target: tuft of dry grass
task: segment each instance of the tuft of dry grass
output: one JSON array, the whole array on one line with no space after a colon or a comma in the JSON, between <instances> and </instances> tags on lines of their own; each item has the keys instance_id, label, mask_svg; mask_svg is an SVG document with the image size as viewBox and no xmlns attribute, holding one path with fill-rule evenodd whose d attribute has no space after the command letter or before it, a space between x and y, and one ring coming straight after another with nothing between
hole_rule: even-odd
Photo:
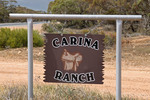
<instances>
[{"instance_id":1,"label":"tuft of dry grass","mask_svg":"<svg viewBox=\"0 0 150 100\"><path fill-rule=\"evenodd\" d=\"M114 97L111 93L101 94L94 91L88 90L84 88L78 87L69 86L60 84L54 85L35 85L34 88L34 100L115 100L115 95ZM27 85L15 85L7 86L9 85L5 85L0 87L1 91L0 92L0 100L27 100ZM122 96L122 100L137 100L137 98L123 97Z\"/></svg>"}]
</instances>

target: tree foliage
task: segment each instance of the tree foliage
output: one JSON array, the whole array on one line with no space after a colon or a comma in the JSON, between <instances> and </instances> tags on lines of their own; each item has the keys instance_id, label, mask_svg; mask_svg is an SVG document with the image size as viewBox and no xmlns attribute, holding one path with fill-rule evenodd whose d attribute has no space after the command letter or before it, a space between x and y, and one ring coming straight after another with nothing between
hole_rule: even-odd
<instances>
[{"instance_id":1,"label":"tree foliage","mask_svg":"<svg viewBox=\"0 0 150 100\"><path fill-rule=\"evenodd\" d=\"M26 47L27 45L27 29L15 29L11 30L10 28L0 28L0 48L13 48ZM43 46L44 42L44 41L42 37L39 33L38 31L34 30L33 31L33 46L35 47L39 47Z\"/></svg>"},{"instance_id":2,"label":"tree foliage","mask_svg":"<svg viewBox=\"0 0 150 100\"><path fill-rule=\"evenodd\" d=\"M17 5L17 1L15 0L0 0L0 23L3 23L6 22L4 23L9 22L19 21L17 20L15 20L9 19L9 13L45 13L41 11L36 11L29 9L25 7L20 7L22 6ZM24 21L26 20L18 20L20 21Z\"/></svg>"},{"instance_id":3,"label":"tree foliage","mask_svg":"<svg viewBox=\"0 0 150 100\"><path fill-rule=\"evenodd\" d=\"M90 13L88 11L89 3L84 1L85 0L56 0L49 3L48 11L47 9L48 13L59 14L86 14ZM79 28L83 28L88 27L94 24L96 22L92 21L78 21L80 20L68 21L66 19L65 24L66 22L65 26L68 27ZM62 22L64 22L63 20Z\"/></svg>"},{"instance_id":4,"label":"tree foliage","mask_svg":"<svg viewBox=\"0 0 150 100\"><path fill-rule=\"evenodd\" d=\"M15 6L16 0L0 0L0 22L8 22L9 20L9 13L14 12L16 11L15 7L17 6Z\"/></svg>"},{"instance_id":5,"label":"tree foliage","mask_svg":"<svg viewBox=\"0 0 150 100\"><path fill-rule=\"evenodd\" d=\"M125 28L130 29L135 32L138 31L136 27L135 29L135 25L139 24L138 25L138 29L139 28L143 29L146 34L148 33L150 29L149 30L150 24L150 0L54 0L49 3L48 9L48 13L59 14L105 14L129 15L141 15L143 16L143 20L141 21L142 23L142 27L140 23L140 22L135 21L131 22L128 21L124 22L124 24ZM70 25L68 26L79 24L79 23L73 23L72 21L68 21L71 23L67 23ZM89 25L85 23L83 23L85 22L80 21L80 23L84 24Z\"/></svg>"}]
</instances>

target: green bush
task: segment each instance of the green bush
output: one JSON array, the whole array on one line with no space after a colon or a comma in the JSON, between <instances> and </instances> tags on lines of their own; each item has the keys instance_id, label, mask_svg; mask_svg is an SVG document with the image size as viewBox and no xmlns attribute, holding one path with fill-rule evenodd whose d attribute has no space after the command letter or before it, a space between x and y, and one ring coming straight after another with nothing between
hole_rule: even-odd
<instances>
[{"instance_id":1,"label":"green bush","mask_svg":"<svg viewBox=\"0 0 150 100\"><path fill-rule=\"evenodd\" d=\"M0 31L0 48L4 48L6 45L6 44L11 32L11 30L7 28L1 28Z\"/></svg>"},{"instance_id":2,"label":"green bush","mask_svg":"<svg viewBox=\"0 0 150 100\"><path fill-rule=\"evenodd\" d=\"M63 28L64 30L63 25L63 24L55 22L51 22L53 23L48 23L47 25L45 22L42 26L42 30L46 32L54 33L63 32Z\"/></svg>"},{"instance_id":3,"label":"green bush","mask_svg":"<svg viewBox=\"0 0 150 100\"><path fill-rule=\"evenodd\" d=\"M8 47L13 48L26 47L27 45L27 29L14 29L12 30L8 28L1 28L0 31L0 48L4 48ZM39 32L34 30L33 33L33 46L35 47L39 47L43 46L44 42L42 36L39 35L41 34L37 33Z\"/></svg>"}]
</instances>

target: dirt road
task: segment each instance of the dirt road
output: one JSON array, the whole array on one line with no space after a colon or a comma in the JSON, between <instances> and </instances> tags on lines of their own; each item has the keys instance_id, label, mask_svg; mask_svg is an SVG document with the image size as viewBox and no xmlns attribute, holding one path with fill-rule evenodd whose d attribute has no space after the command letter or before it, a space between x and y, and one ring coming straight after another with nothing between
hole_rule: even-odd
<instances>
[{"instance_id":1,"label":"dirt road","mask_svg":"<svg viewBox=\"0 0 150 100\"><path fill-rule=\"evenodd\" d=\"M0 27L1 28L7 28L14 29L18 29L22 28L27 29L27 25L23 25L19 26L4 26ZM38 30L41 34L43 32L41 26L42 28L42 24L34 24L33 26L33 30Z\"/></svg>"},{"instance_id":2,"label":"dirt road","mask_svg":"<svg viewBox=\"0 0 150 100\"><path fill-rule=\"evenodd\" d=\"M144 68L144 69L133 67L129 67L131 68L122 68L122 93L124 96L135 97L146 99L150 98L150 68ZM12 84L20 83L27 84L27 70L28 70L27 66L27 62L19 61L0 61L0 84ZM115 65L106 65L105 63L106 68L104 70L104 79L105 77L104 84L102 85L81 85L89 88L100 92L105 93L109 92L115 95L115 91L116 85L115 87L116 77L115 79L116 72ZM35 62L34 65L34 83L41 83L46 84L42 82L43 78L43 72L44 72L43 68L43 64L39 62Z\"/></svg>"}]
</instances>

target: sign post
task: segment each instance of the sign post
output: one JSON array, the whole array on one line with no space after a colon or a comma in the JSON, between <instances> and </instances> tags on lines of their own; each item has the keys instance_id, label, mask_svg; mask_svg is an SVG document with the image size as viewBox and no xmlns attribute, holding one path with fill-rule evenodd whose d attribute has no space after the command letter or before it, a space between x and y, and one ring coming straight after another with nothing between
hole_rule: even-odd
<instances>
[{"instance_id":1,"label":"sign post","mask_svg":"<svg viewBox=\"0 0 150 100\"><path fill-rule=\"evenodd\" d=\"M32 18L28 18L27 20L28 30L28 100L33 100L33 22Z\"/></svg>"},{"instance_id":2,"label":"sign post","mask_svg":"<svg viewBox=\"0 0 150 100\"><path fill-rule=\"evenodd\" d=\"M116 38L116 100L121 100L121 43L122 25L122 20L141 20L142 18L142 16L140 15L78 15L70 14L72 15L66 14L10 14L10 18L19 19L27 19L28 25L28 100L32 100L33 98L33 49L33 38L32 34L33 28L33 23L32 19L40 19L63 20L116 20L117 27L116 29L117 33Z\"/></svg>"},{"instance_id":3,"label":"sign post","mask_svg":"<svg viewBox=\"0 0 150 100\"><path fill-rule=\"evenodd\" d=\"M116 20L116 25L117 23L116 27L117 25L116 29L117 33L116 31L116 100L121 100L121 41L122 27L122 20Z\"/></svg>"}]
</instances>

